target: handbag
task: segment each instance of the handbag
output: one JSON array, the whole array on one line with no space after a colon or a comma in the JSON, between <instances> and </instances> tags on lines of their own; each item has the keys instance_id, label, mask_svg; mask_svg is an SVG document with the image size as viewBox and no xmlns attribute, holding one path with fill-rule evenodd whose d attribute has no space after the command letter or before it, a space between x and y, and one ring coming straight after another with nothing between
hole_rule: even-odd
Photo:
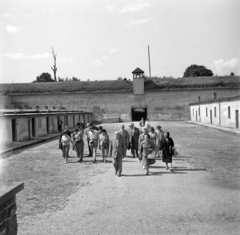
<instances>
[{"instance_id":1,"label":"handbag","mask_svg":"<svg viewBox=\"0 0 240 235\"><path fill-rule=\"evenodd\" d=\"M149 165L152 165L156 163L156 160L154 159L148 159Z\"/></svg>"},{"instance_id":2,"label":"handbag","mask_svg":"<svg viewBox=\"0 0 240 235\"><path fill-rule=\"evenodd\" d=\"M173 154L171 155L177 156L178 154L178 152L175 146L174 148L173 146L172 150Z\"/></svg>"},{"instance_id":3,"label":"handbag","mask_svg":"<svg viewBox=\"0 0 240 235\"><path fill-rule=\"evenodd\" d=\"M59 149L62 149L62 142L59 142Z\"/></svg>"}]
</instances>

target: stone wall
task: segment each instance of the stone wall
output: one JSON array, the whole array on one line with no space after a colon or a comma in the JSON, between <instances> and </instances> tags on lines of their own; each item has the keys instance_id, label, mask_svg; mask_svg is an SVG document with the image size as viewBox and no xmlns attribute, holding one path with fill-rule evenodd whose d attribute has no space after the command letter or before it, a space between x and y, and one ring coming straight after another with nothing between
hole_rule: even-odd
<instances>
[{"instance_id":1,"label":"stone wall","mask_svg":"<svg viewBox=\"0 0 240 235\"><path fill-rule=\"evenodd\" d=\"M8 109L12 108L11 97L11 96L0 95L0 109Z\"/></svg>"},{"instance_id":2,"label":"stone wall","mask_svg":"<svg viewBox=\"0 0 240 235\"><path fill-rule=\"evenodd\" d=\"M151 120L190 120L189 103L197 102L197 97L200 96L202 100L207 100L212 99L214 92L217 92L219 98L230 96L239 95L240 90L232 88L216 88L214 89L208 89L168 90L146 91L144 95L134 95L129 92L114 92L116 93L109 92L75 93L47 94L25 95L12 95L12 101L16 108L19 106L28 106L33 108L37 105L42 109L47 105L51 110L54 106L57 110L64 106L68 110L80 110L93 112L97 120L106 120L110 117L119 117L123 121L131 121L131 111L132 107L147 107L148 118Z\"/></svg>"},{"instance_id":3,"label":"stone wall","mask_svg":"<svg viewBox=\"0 0 240 235\"><path fill-rule=\"evenodd\" d=\"M16 194L21 191L24 187L23 183L11 188L5 192L4 193L0 192L0 235L17 235L18 229L17 218L16 213L17 209L16 200Z\"/></svg>"}]
</instances>

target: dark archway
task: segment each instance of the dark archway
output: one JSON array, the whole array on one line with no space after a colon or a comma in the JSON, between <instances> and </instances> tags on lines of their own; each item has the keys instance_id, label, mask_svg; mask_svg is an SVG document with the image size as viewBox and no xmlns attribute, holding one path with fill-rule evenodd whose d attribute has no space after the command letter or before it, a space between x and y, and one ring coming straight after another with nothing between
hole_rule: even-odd
<instances>
[{"instance_id":1,"label":"dark archway","mask_svg":"<svg viewBox=\"0 0 240 235\"><path fill-rule=\"evenodd\" d=\"M144 118L145 121L147 118L147 108L143 108L139 107L141 108L132 108L132 121L140 121L142 117L143 118Z\"/></svg>"}]
</instances>

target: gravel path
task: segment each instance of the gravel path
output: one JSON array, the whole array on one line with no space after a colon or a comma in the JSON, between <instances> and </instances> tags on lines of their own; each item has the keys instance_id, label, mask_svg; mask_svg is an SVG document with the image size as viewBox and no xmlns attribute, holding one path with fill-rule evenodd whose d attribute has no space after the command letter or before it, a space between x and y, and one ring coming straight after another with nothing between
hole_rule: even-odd
<instances>
[{"instance_id":1,"label":"gravel path","mask_svg":"<svg viewBox=\"0 0 240 235\"><path fill-rule=\"evenodd\" d=\"M239 137L231 134L181 122L166 122L161 124L164 130L169 130L180 152L180 156L174 159L175 172L166 171L163 164L159 158L156 164L150 168L151 175L146 176L137 159L125 158L123 164L123 174L121 178L115 176L111 162L103 164L99 155L97 164L91 163L91 159L85 157L82 164L76 163L75 156L70 159L72 163L64 164L56 148L57 144L56 140L23 151L3 160L4 168L9 170L2 172L4 179L10 182L18 179L25 182L25 188L18 196L18 209L19 235L32 234L46 235L99 234L231 234L236 234L240 231L239 178ZM121 124L104 124L111 137L115 130L119 128ZM217 146L209 143L217 138ZM229 156L230 160L226 162L226 156ZM234 149L229 154L229 149Z\"/></svg>"}]
</instances>

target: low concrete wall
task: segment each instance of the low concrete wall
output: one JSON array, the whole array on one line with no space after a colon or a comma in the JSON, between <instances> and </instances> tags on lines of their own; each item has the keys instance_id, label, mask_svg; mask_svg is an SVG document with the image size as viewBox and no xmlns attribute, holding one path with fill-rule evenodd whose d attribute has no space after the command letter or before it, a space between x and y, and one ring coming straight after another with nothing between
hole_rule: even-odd
<instances>
[{"instance_id":1,"label":"low concrete wall","mask_svg":"<svg viewBox=\"0 0 240 235\"><path fill-rule=\"evenodd\" d=\"M0 235L17 235L18 230L17 217L16 213L17 209L16 200L16 194L22 190L23 190L25 184L21 183L16 186L12 187L7 190L0 190ZM1 192L4 191L6 192Z\"/></svg>"}]
</instances>

